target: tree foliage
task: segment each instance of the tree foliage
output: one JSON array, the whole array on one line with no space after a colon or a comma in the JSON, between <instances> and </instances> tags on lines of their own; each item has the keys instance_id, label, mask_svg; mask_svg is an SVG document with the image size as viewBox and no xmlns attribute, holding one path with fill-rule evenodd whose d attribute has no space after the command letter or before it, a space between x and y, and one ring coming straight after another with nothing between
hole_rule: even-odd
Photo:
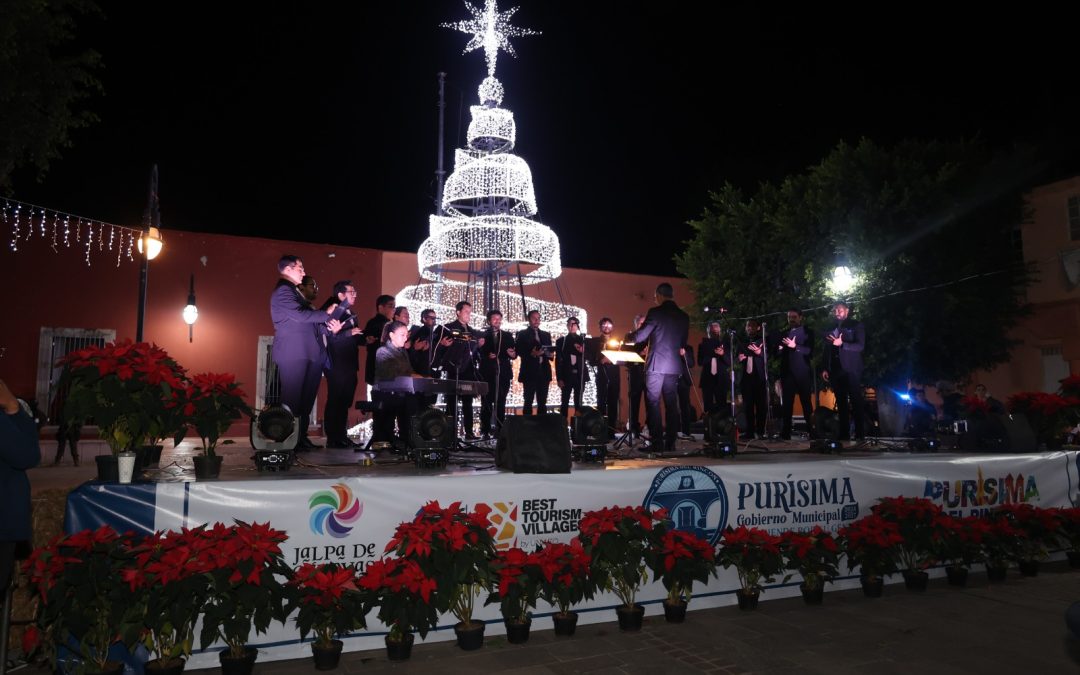
<instances>
[{"instance_id":1,"label":"tree foliage","mask_svg":"<svg viewBox=\"0 0 1080 675\"><path fill-rule=\"evenodd\" d=\"M100 64L100 55L95 51L77 47L74 42L75 16L97 11L97 6L88 0L4 0L0 5L0 192L10 192L13 171L22 166L34 167L40 180L48 168L50 161L58 157L61 149L70 145L70 132L98 120L92 112L80 108L80 102L102 87L95 74Z\"/></svg>"},{"instance_id":2,"label":"tree foliage","mask_svg":"<svg viewBox=\"0 0 1080 675\"><path fill-rule=\"evenodd\" d=\"M733 316L764 316L793 307L815 309L805 315L808 324L827 329L832 323L826 304L832 301L827 283L836 264L848 264L858 276L859 284L849 294L854 316L866 324L865 379L868 383L900 383L909 378L921 382L962 378L978 368L988 368L1006 360L1012 343L1007 334L1026 310L1022 292L1029 279L1014 238L1026 216L1022 190L1031 173L1023 152L996 159L978 142L907 141L887 149L865 139L854 146L842 143L818 164L777 184L764 183L750 196L729 184L710 194L710 202L699 219L690 222L696 233L675 261L694 289L698 311L707 306L729 306ZM785 324L781 316L769 316L771 326Z\"/></svg>"}]
</instances>

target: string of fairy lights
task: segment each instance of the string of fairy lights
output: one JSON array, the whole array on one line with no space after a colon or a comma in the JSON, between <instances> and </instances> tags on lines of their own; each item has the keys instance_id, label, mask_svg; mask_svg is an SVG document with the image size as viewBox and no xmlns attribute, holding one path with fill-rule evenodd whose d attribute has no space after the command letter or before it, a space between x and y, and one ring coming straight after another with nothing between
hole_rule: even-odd
<instances>
[{"instance_id":1,"label":"string of fairy lights","mask_svg":"<svg viewBox=\"0 0 1080 675\"><path fill-rule=\"evenodd\" d=\"M134 261L134 251L137 241L142 235L142 229L121 226L3 197L0 201L0 227L10 228L9 249L14 253L18 253L20 244L36 240L48 244L55 253L63 249L81 248L86 265L91 267L91 259L95 254L112 261L114 254L117 268L125 258L129 261Z\"/></svg>"}]
</instances>

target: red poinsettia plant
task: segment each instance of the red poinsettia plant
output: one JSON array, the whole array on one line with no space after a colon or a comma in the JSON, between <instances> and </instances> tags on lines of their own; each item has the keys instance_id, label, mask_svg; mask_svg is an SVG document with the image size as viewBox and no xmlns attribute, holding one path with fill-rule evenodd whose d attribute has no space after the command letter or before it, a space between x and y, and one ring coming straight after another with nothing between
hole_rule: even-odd
<instances>
[{"instance_id":1,"label":"red poinsettia plant","mask_svg":"<svg viewBox=\"0 0 1080 675\"><path fill-rule=\"evenodd\" d=\"M659 535L653 539L653 546L646 552L646 561L652 572L655 579L659 579L668 592L667 602L672 605L686 603L691 599L693 582L706 584L710 576L715 577L717 572L717 562L714 549L709 543L691 533L674 529L669 529L663 524L658 524L653 531Z\"/></svg>"},{"instance_id":2,"label":"red poinsettia plant","mask_svg":"<svg viewBox=\"0 0 1080 675\"><path fill-rule=\"evenodd\" d=\"M1070 551L1080 551L1080 507L1059 508L1055 513L1058 520L1058 532L1061 543Z\"/></svg>"},{"instance_id":3,"label":"red poinsettia plant","mask_svg":"<svg viewBox=\"0 0 1080 675\"><path fill-rule=\"evenodd\" d=\"M294 606L284 583L292 573L283 558L280 546L287 538L287 534L264 524L237 521L230 527L218 522L201 533L214 543L207 550L209 569L206 574L208 581L208 593L203 612L203 621L200 633L200 646L204 649L220 639L227 644L231 657L242 658L253 629L257 633L264 633L274 620L284 623Z\"/></svg>"},{"instance_id":4,"label":"red poinsettia plant","mask_svg":"<svg viewBox=\"0 0 1080 675\"><path fill-rule=\"evenodd\" d=\"M1019 561L1046 559L1050 549L1056 547L1060 531L1060 522L1054 510L1040 508L1027 503L1008 503L997 507L991 511L991 517L1007 521L1013 528L1016 538L1015 558Z\"/></svg>"},{"instance_id":5,"label":"red poinsettia plant","mask_svg":"<svg viewBox=\"0 0 1080 675\"><path fill-rule=\"evenodd\" d=\"M495 574L496 585L485 604L499 603L502 615L508 622L523 623L529 621L529 609L534 608L539 594L539 582L542 574L535 554L530 554L517 547L498 551L492 563L492 569Z\"/></svg>"},{"instance_id":6,"label":"red poinsettia plant","mask_svg":"<svg viewBox=\"0 0 1080 675\"><path fill-rule=\"evenodd\" d=\"M886 497L879 499L877 504L871 507L871 512L896 525L901 540L897 545L897 558L902 570L923 570L935 563L939 540L946 534L943 526L946 516L940 506L925 498L899 497Z\"/></svg>"},{"instance_id":7,"label":"red poinsettia plant","mask_svg":"<svg viewBox=\"0 0 1080 675\"><path fill-rule=\"evenodd\" d=\"M1066 427L1080 420L1080 397L1055 393L1033 392L1020 392L1009 397L1006 405L1011 413L1022 413L1027 417L1041 442L1052 446L1058 444Z\"/></svg>"},{"instance_id":8,"label":"red poinsettia plant","mask_svg":"<svg viewBox=\"0 0 1080 675\"><path fill-rule=\"evenodd\" d=\"M218 541L213 537L207 536L205 525L196 528L156 533L143 539L135 549L135 564L123 572L123 579L139 597L140 612L145 631L142 638L144 644L156 658L158 667L169 668L179 665L181 660L190 657L194 638L194 626L203 609L208 594L209 584L207 575L219 563L216 548Z\"/></svg>"},{"instance_id":9,"label":"red poinsettia plant","mask_svg":"<svg viewBox=\"0 0 1080 675\"><path fill-rule=\"evenodd\" d=\"M412 521L399 524L385 551L416 562L427 576L436 583L435 605L440 612L450 612L467 627L471 627L475 600L481 592L492 588L494 577L491 563L495 556L494 538L488 517L490 506L479 504L470 512L466 512L457 501L444 508L435 500L426 504Z\"/></svg>"},{"instance_id":10,"label":"red poinsettia plant","mask_svg":"<svg viewBox=\"0 0 1080 675\"><path fill-rule=\"evenodd\" d=\"M57 363L64 366L61 387L69 387L65 405L65 415L68 420L91 421L98 427L101 438L106 441L114 453L132 451L151 440L163 438L179 431L178 422L166 405L185 384L185 370L162 349L153 344L119 341L100 346L95 345L71 352Z\"/></svg>"},{"instance_id":11,"label":"red poinsettia plant","mask_svg":"<svg viewBox=\"0 0 1080 675\"><path fill-rule=\"evenodd\" d=\"M235 375L227 373L201 373L192 376L190 381L171 403L181 408L184 416L184 427L176 437L181 440L188 427L193 427L201 441L204 454L209 457L216 456L215 450L222 434L226 433L231 425L245 415L251 415L252 411L245 401L246 395L235 380Z\"/></svg>"},{"instance_id":12,"label":"red poinsettia plant","mask_svg":"<svg viewBox=\"0 0 1080 675\"><path fill-rule=\"evenodd\" d=\"M935 558L953 567L968 568L973 564L982 561L985 555L984 545L991 533L991 524L987 519L979 516L954 517L946 514L940 522L941 535L935 542Z\"/></svg>"},{"instance_id":13,"label":"red poinsettia plant","mask_svg":"<svg viewBox=\"0 0 1080 675\"><path fill-rule=\"evenodd\" d=\"M859 566L861 575L871 580L897 571L897 561L898 550L903 541L896 523L885 519L879 515L873 513L849 524L838 531L839 538L848 558L847 566L850 571Z\"/></svg>"},{"instance_id":14,"label":"red poinsettia plant","mask_svg":"<svg viewBox=\"0 0 1080 675\"><path fill-rule=\"evenodd\" d=\"M841 548L834 535L816 525L811 531L801 531L789 530L780 535L780 546L785 568L799 572L803 579L803 586L809 591L818 589L827 581L832 581L839 573L839 559Z\"/></svg>"},{"instance_id":15,"label":"red poinsettia plant","mask_svg":"<svg viewBox=\"0 0 1080 675\"><path fill-rule=\"evenodd\" d=\"M31 638L38 637L54 669L58 666L58 647L67 647L81 663L78 667L88 672L104 672L111 667L108 655L111 646L119 641L130 647L138 638L141 627L136 606L137 595L123 579L125 573L133 564L133 550L136 540L133 534L118 535L109 525L95 530L85 530L71 535L58 537L47 544L34 550L24 566L31 588L41 601L35 622L37 630L31 632Z\"/></svg>"},{"instance_id":16,"label":"red poinsettia plant","mask_svg":"<svg viewBox=\"0 0 1080 675\"><path fill-rule=\"evenodd\" d=\"M428 577L417 561L407 558L386 557L369 563L358 582L359 587L366 595L364 610L365 614L373 608L377 610L377 618L389 628L389 640L400 642L415 629L423 637L438 625L439 612L436 608L432 597L438 587L436 581Z\"/></svg>"},{"instance_id":17,"label":"red poinsettia plant","mask_svg":"<svg viewBox=\"0 0 1080 675\"><path fill-rule=\"evenodd\" d=\"M1007 568L1008 561L1017 559L1021 557L1020 552L1023 547L1022 543L1024 535L1013 523L1004 512L993 510L983 518L986 523L986 530L982 535L982 550L986 565L990 568Z\"/></svg>"},{"instance_id":18,"label":"red poinsettia plant","mask_svg":"<svg viewBox=\"0 0 1080 675\"><path fill-rule=\"evenodd\" d=\"M1062 396L1067 398L1071 397L1080 399L1080 375L1071 375L1067 377L1059 380L1060 387L1059 391Z\"/></svg>"},{"instance_id":19,"label":"red poinsettia plant","mask_svg":"<svg viewBox=\"0 0 1080 675\"><path fill-rule=\"evenodd\" d=\"M568 544L556 542L549 542L533 554L533 560L539 569L539 597L558 609L560 615L565 616L570 613L571 607L593 596L597 587L596 580L590 575L591 559L580 540L575 538Z\"/></svg>"},{"instance_id":20,"label":"red poinsettia plant","mask_svg":"<svg viewBox=\"0 0 1080 675\"><path fill-rule=\"evenodd\" d=\"M664 523L667 519L667 510L651 511L641 506L628 507L614 506L584 513L579 525L578 538L591 561L590 575L600 587L613 592L627 609L635 607L636 591L648 578L645 556L655 540L654 530L656 525Z\"/></svg>"},{"instance_id":21,"label":"red poinsettia plant","mask_svg":"<svg viewBox=\"0 0 1080 675\"><path fill-rule=\"evenodd\" d=\"M337 637L366 626L364 600L358 584L358 578L354 566L337 563L312 564L305 563L295 571L288 583L294 588L299 609L295 620L303 639L309 632L315 632L315 645L328 649Z\"/></svg>"},{"instance_id":22,"label":"red poinsettia plant","mask_svg":"<svg viewBox=\"0 0 1080 675\"><path fill-rule=\"evenodd\" d=\"M783 571L783 559L780 549L780 537L771 534L764 529L742 526L734 529L729 526L722 534L716 560L726 569L735 566L742 590L750 593L763 591L763 585L774 581L776 575Z\"/></svg>"}]
</instances>

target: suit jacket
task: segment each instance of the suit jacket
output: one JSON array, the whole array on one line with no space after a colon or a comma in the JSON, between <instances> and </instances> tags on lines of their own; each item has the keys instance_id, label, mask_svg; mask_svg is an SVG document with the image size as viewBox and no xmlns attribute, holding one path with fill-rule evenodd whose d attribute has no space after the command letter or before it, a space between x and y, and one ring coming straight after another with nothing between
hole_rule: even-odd
<instances>
[{"instance_id":1,"label":"suit jacket","mask_svg":"<svg viewBox=\"0 0 1080 675\"><path fill-rule=\"evenodd\" d=\"M585 358L584 351L579 352L573 347L576 343L584 346L584 337L579 335L567 335L559 338L556 342L556 379L565 383L569 381L578 382L591 380L588 369L584 368ZM581 374L584 369L584 376Z\"/></svg>"},{"instance_id":2,"label":"suit jacket","mask_svg":"<svg viewBox=\"0 0 1080 675\"><path fill-rule=\"evenodd\" d=\"M479 376L476 367L476 362L479 355L478 340L481 336L480 332L456 320L445 325L445 330L460 333L463 337L468 336L471 340L457 339L448 347L440 347L437 358L450 379L470 380L478 380Z\"/></svg>"},{"instance_id":3,"label":"suit jacket","mask_svg":"<svg viewBox=\"0 0 1080 675\"><path fill-rule=\"evenodd\" d=\"M727 383L729 369L731 362L730 347L721 335L721 338L704 337L698 347L697 358L701 367L700 382L701 386L717 385L721 383ZM717 356L714 350L719 347L725 347L723 356ZM712 374L712 368L715 361L716 373Z\"/></svg>"},{"instance_id":4,"label":"suit jacket","mask_svg":"<svg viewBox=\"0 0 1080 675\"><path fill-rule=\"evenodd\" d=\"M280 279L272 292L270 302L271 316L275 329L275 337L272 348L272 357L276 362L298 360L305 360L323 363L327 357L320 327L325 325L329 317L325 312L314 309L300 294L295 285L286 279Z\"/></svg>"},{"instance_id":5,"label":"suit jacket","mask_svg":"<svg viewBox=\"0 0 1080 675\"><path fill-rule=\"evenodd\" d=\"M779 354L781 375L789 375L800 378L812 375L811 361L815 337L813 331L805 326L790 328L774 335L770 345L776 344L775 353ZM787 348L782 341L783 338L795 338L795 348Z\"/></svg>"},{"instance_id":6,"label":"suit jacket","mask_svg":"<svg viewBox=\"0 0 1080 675\"><path fill-rule=\"evenodd\" d=\"M511 332L501 330L497 332L490 328L483 334L485 343L480 349L480 372L484 380L494 384L497 374L500 381L505 384L510 382L512 378L512 359L506 351L516 348L514 336ZM497 358L490 358L494 354Z\"/></svg>"},{"instance_id":7,"label":"suit jacket","mask_svg":"<svg viewBox=\"0 0 1080 675\"><path fill-rule=\"evenodd\" d=\"M645 367L646 372L673 375L679 375L684 371L683 360L678 351L687 343L689 328L689 316L671 300L666 300L661 304L649 310L642 326L637 330L629 334L635 344L648 340L649 353Z\"/></svg>"},{"instance_id":8,"label":"suit jacket","mask_svg":"<svg viewBox=\"0 0 1080 675\"><path fill-rule=\"evenodd\" d=\"M433 346L432 341L432 333L436 326L430 328L424 325L412 327L409 336L410 346L408 350L410 362L415 373L427 377L432 377L433 364L431 362ZM420 341L427 341L429 346L427 350L419 350L414 347Z\"/></svg>"},{"instance_id":9,"label":"suit jacket","mask_svg":"<svg viewBox=\"0 0 1080 675\"><path fill-rule=\"evenodd\" d=\"M330 367L341 371L354 372L359 371L359 362L358 349L364 342L364 337L351 335L351 329L358 327L358 316L349 308L340 310L340 302L336 296L333 296L322 305L323 312L332 304L339 304L339 309L335 314L335 318L342 322L342 327L337 334L332 334L326 331L326 345Z\"/></svg>"},{"instance_id":10,"label":"suit jacket","mask_svg":"<svg viewBox=\"0 0 1080 675\"><path fill-rule=\"evenodd\" d=\"M363 330L363 335L366 349L365 370L364 380L368 384L374 384L375 380L376 356L377 351L382 344L382 329L390 320L381 314L377 314L368 320ZM371 343L366 342L368 337L374 337L375 341Z\"/></svg>"},{"instance_id":11,"label":"suit jacket","mask_svg":"<svg viewBox=\"0 0 1080 675\"><path fill-rule=\"evenodd\" d=\"M829 372L830 376L835 372L844 372L860 377L863 370L863 361L862 354L865 343L864 325L856 320L849 318L844 321L833 325L826 335L827 341L831 335L841 334L843 338L843 344L839 347L834 346L830 340L826 342L825 361L825 370Z\"/></svg>"},{"instance_id":12,"label":"suit jacket","mask_svg":"<svg viewBox=\"0 0 1080 675\"><path fill-rule=\"evenodd\" d=\"M746 359L737 361L736 370L742 374L743 379L750 377L763 381L766 379L766 375L765 360L766 356L761 334L757 334L745 337L743 345L738 348L738 353L746 356ZM750 343L762 348L760 354L756 355L749 349ZM753 360L752 372L747 373L748 363Z\"/></svg>"},{"instance_id":13,"label":"suit jacket","mask_svg":"<svg viewBox=\"0 0 1080 675\"><path fill-rule=\"evenodd\" d=\"M530 327L518 332L515 338L518 356L521 360L520 364L518 381L524 383L533 383L548 382L552 381L551 360L542 355L537 358L531 355L532 349L537 346L552 346L551 336L548 332Z\"/></svg>"}]
</instances>

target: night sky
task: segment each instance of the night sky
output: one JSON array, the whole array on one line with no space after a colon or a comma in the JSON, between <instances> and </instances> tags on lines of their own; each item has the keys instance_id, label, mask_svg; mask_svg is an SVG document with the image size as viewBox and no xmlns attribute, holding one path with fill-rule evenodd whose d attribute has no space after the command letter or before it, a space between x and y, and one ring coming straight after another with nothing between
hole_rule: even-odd
<instances>
[{"instance_id":1,"label":"night sky","mask_svg":"<svg viewBox=\"0 0 1080 675\"><path fill-rule=\"evenodd\" d=\"M978 135L995 148L1023 141L1038 145L1062 172L1073 168L1079 98L1072 36L1065 18L952 16L905 5L906 15L889 16L897 7L876 6L845 13L821 6L732 8L729 3L618 3L594 0L521 0L513 24L544 33L512 40L519 58L500 53L497 74L507 90L503 105L516 113L517 151L532 167L540 219L560 235L565 266L663 274L675 273L672 258L692 232L686 221L700 215L710 191L728 181L749 190L818 162L840 139L855 143L862 135L886 144L908 137L952 139ZM87 102L102 121L73 135L73 143L39 185L29 174L17 174L15 198L117 224L138 225L145 203L150 164L160 164L162 227L412 251L424 240L433 204L436 145L436 72L448 73L447 162L463 143L469 110L485 72L482 50L461 55L469 36L438 25L469 17L459 0L427 0L419 2L321 3L287 12L262 3L107 3L101 16L82 19L78 40L102 52L104 93Z\"/></svg>"}]
</instances>

